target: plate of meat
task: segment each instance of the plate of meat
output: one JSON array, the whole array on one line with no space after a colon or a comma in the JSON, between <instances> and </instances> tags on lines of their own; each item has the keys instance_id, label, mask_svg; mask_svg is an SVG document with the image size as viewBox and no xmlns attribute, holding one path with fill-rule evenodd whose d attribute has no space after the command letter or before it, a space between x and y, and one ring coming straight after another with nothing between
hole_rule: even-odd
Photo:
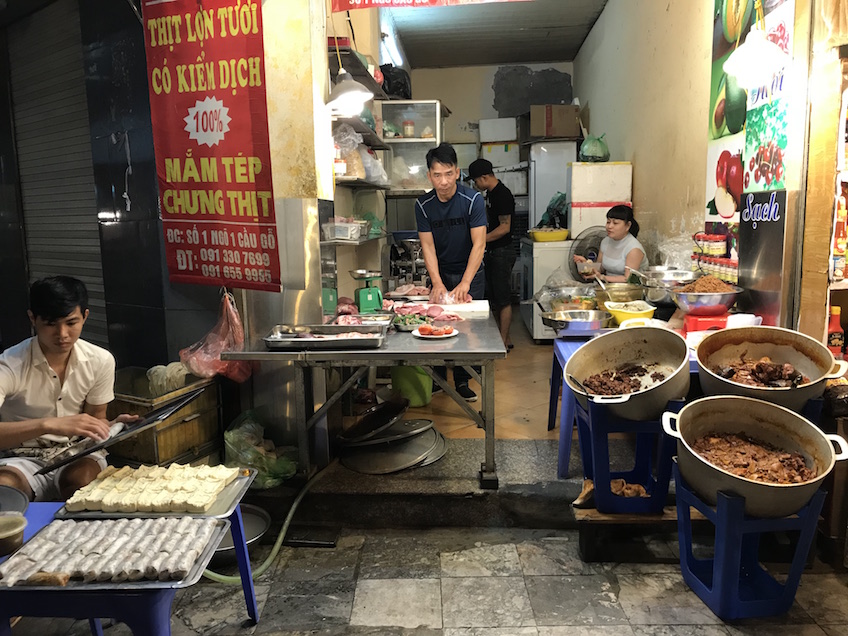
<instances>
[{"instance_id":1,"label":"plate of meat","mask_svg":"<svg viewBox=\"0 0 848 636\"><path fill-rule=\"evenodd\" d=\"M433 327L429 325L422 325L411 332L415 336L424 339L443 339L455 337L459 334L459 331L450 326L442 327Z\"/></svg>"}]
</instances>

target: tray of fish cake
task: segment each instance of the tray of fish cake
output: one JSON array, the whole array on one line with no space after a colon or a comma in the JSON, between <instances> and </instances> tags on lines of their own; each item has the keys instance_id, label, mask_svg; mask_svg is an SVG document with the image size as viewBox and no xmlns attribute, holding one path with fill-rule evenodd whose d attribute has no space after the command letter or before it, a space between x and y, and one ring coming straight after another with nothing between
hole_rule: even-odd
<instances>
[{"instance_id":1,"label":"tray of fish cake","mask_svg":"<svg viewBox=\"0 0 848 636\"><path fill-rule=\"evenodd\" d=\"M138 468L125 467L118 469L110 466L100 473L94 481L74 493L56 513L56 519L87 519L197 516L227 518L232 514L256 476L256 469L245 469L222 466L193 466L173 464L167 467L144 465Z\"/></svg>"},{"instance_id":2,"label":"tray of fish cake","mask_svg":"<svg viewBox=\"0 0 848 636\"><path fill-rule=\"evenodd\" d=\"M229 520L185 516L178 518L55 520L43 528L0 566L0 599L4 588L50 590L138 590L188 587L198 581L230 526Z\"/></svg>"}]
</instances>

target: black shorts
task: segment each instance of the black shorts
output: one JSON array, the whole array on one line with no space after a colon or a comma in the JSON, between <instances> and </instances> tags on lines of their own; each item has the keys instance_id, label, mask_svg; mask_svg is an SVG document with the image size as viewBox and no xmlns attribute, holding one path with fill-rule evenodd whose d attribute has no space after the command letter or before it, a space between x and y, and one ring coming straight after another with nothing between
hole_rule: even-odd
<instances>
[{"instance_id":1,"label":"black shorts","mask_svg":"<svg viewBox=\"0 0 848 636\"><path fill-rule=\"evenodd\" d=\"M516 259L515 251L513 245L487 250L485 257L486 295L493 309L499 309L511 305L512 288L511 290L512 272Z\"/></svg>"}]
</instances>

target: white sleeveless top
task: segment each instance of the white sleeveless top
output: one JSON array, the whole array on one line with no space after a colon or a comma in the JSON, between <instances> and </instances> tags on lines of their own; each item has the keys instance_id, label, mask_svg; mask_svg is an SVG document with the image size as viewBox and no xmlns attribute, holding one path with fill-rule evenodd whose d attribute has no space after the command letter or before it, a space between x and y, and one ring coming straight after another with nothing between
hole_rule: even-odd
<instances>
[{"instance_id":1,"label":"white sleeveless top","mask_svg":"<svg viewBox=\"0 0 848 636\"><path fill-rule=\"evenodd\" d=\"M632 234L628 233L623 239L617 241L607 237L603 239L600 246L600 250L603 254L603 260L602 264L606 273L612 275L624 275L627 254L634 249L639 249L642 253L642 259L638 269L641 271L645 271L649 264L644 248L641 244Z\"/></svg>"}]
</instances>

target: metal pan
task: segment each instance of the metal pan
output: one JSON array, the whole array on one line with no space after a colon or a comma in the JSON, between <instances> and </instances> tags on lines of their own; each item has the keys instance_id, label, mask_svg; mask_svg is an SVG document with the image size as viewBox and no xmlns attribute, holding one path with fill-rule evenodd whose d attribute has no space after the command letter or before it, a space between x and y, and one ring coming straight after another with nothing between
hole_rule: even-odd
<instances>
[{"instance_id":1,"label":"metal pan","mask_svg":"<svg viewBox=\"0 0 848 636\"><path fill-rule=\"evenodd\" d=\"M264 339L267 349L276 350L338 350L349 349L378 348L384 344L388 325L384 324L376 325L276 325ZM355 332L369 335L368 337L356 338L333 338L341 333ZM307 338L300 335L307 333L331 337L321 338Z\"/></svg>"},{"instance_id":2,"label":"metal pan","mask_svg":"<svg viewBox=\"0 0 848 636\"><path fill-rule=\"evenodd\" d=\"M409 399L402 398L398 401L388 401L377 405L365 411L360 419L352 426L337 437L341 444L360 443L373 438L390 427L402 417L409 407Z\"/></svg>"},{"instance_id":3,"label":"metal pan","mask_svg":"<svg viewBox=\"0 0 848 636\"><path fill-rule=\"evenodd\" d=\"M139 422L127 424L125 429L116 435L98 443L91 444L91 440L87 439L69 447L61 453L61 458L36 471L36 475L48 473L96 451L107 448L115 443L131 438L139 433L152 427L163 421L198 397L205 389L198 389L174 402L160 407L150 412Z\"/></svg>"}]
</instances>

